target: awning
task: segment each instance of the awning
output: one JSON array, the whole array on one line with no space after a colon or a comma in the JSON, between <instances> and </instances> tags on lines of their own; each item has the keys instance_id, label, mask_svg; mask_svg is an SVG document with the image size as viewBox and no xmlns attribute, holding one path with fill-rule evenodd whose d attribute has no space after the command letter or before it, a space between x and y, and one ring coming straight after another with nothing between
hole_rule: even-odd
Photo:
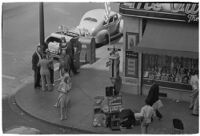
<instances>
[{"instance_id":1,"label":"awning","mask_svg":"<svg viewBox=\"0 0 200 136\"><path fill-rule=\"evenodd\" d=\"M198 29L197 25L191 25L184 23L171 22L152 20L148 20L144 34L142 39L138 45L132 49L137 52L160 54L174 56L181 56L191 58L198 58L198 50L199 52L198 43Z\"/></svg>"}]
</instances>

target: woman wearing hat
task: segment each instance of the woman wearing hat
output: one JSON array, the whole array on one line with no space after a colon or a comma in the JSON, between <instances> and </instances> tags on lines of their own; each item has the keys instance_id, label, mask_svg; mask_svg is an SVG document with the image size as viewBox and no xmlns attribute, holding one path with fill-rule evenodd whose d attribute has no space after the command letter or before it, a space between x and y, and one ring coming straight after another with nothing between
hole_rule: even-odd
<instances>
[{"instance_id":1,"label":"woman wearing hat","mask_svg":"<svg viewBox=\"0 0 200 136\"><path fill-rule=\"evenodd\" d=\"M69 75L69 73L65 73L61 80L61 81L58 87L59 96L58 96L56 104L53 106L58 107L60 108L60 112L61 116L60 119L62 120L67 119L66 114L67 114L67 110L70 99L70 92L72 85L71 79Z\"/></svg>"}]
</instances>

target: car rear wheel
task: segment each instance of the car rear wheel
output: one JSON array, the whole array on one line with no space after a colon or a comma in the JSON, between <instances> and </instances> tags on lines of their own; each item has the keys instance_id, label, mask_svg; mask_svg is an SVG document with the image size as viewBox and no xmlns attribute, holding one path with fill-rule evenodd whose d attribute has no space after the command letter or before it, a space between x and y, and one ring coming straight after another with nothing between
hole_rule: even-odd
<instances>
[{"instance_id":1,"label":"car rear wheel","mask_svg":"<svg viewBox=\"0 0 200 136\"><path fill-rule=\"evenodd\" d=\"M109 35L107 35L109 34L105 35L105 44L109 44Z\"/></svg>"}]
</instances>

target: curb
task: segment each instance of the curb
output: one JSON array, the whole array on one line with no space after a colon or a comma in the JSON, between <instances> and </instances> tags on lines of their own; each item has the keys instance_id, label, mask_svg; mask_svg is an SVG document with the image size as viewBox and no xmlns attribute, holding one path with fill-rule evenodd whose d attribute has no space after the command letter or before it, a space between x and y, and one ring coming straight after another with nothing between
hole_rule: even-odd
<instances>
[{"instance_id":1,"label":"curb","mask_svg":"<svg viewBox=\"0 0 200 136\"><path fill-rule=\"evenodd\" d=\"M15 101L17 107L22 111L28 115L34 118L35 119L40 120L51 125L57 126L58 127L65 128L77 131L80 131L87 134L89 133L90 134L100 134L98 133L94 133L96 132L89 131L82 129L70 126L65 126L58 124L47 121L40 118L38 118L33 115L32 115L26 111L22 108L21 108L19 104L17 103L16 98L15 96L18 91L19 91L24 87L25 87L25 85L29 84L27 83L20 85L20 87L19 87L16 89L15 89L17 92L14 94L8 97L9 100L8 101L9 105L13 103L11 103L12 101L12 99L14 99L14 103ZM29 83L31 83L30 81Z\"/></svg>"}]
</instances>

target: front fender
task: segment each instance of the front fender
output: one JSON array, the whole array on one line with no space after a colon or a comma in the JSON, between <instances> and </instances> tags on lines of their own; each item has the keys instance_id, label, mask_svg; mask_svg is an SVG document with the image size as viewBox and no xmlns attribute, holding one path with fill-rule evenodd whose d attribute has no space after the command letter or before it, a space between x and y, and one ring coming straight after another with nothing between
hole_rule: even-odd
<instances>
[{"instance_id":1,"label":"front fender","mask_svg":"<svg viewBox=\"0 0 200 136\"><path fill-rule=\"evenodd\" d=\"M95 39L96 44L97 43L101 43L105 41L106 39L105 40L106 35L110 35L109 34L108 30L104 30L106 29L102 30L96 34Z\"/></svg>"}]
</instances>

